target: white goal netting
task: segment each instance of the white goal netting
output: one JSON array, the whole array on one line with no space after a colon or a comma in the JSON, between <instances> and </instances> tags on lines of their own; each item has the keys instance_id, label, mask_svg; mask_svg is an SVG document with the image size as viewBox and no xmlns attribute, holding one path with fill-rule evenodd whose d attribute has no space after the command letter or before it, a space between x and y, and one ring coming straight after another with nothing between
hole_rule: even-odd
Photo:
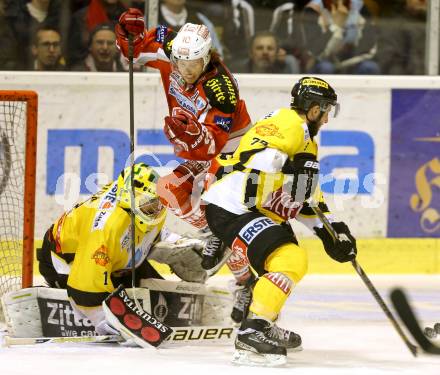
<instances>
[{"instance_id":1,"label":"white goal netting","mask_svg":"<svg viewBox=\"0 0 440 375\"><path fill-rule=\"evenodd\" d=\"M29 225L24 224L31 219L33 229L33 207L30 211L25 198L26 172L33 163L26 163L27 151L29 144L27 137L30 121L35 122L36 114L29 116L28 111L36 111L35 105L30 105L25 94L22 99L15 93L0 92L0 297L6 293L21 288L25 274L30 270L23 269L23 248L33 234L25 232ZM32 217L25 217L25 207L28 212ZM26 261L32 264L32 259ZM32 278L32 267L30 271Z\"/></svg>"}]
</instances>

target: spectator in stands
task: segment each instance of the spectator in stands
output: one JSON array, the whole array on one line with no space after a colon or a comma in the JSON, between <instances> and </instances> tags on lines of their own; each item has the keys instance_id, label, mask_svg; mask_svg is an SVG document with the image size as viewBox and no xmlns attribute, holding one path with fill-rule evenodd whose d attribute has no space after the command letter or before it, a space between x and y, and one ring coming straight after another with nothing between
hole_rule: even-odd
<instances>
[{"instance_id":1,"label":"spectator in stands","mask_svg":"<svg viewBox=\"0 0 440 375\"><path fill-rule=\"evenodd\" d=\"M231 71L235 73L277 73L296 74L300 72L299 63L292 55L286 55L285 51L280 51L277 38L271 31L263 31L255 34L252 39L249 53L249 57L245 60L231 65Z\"/></svg>"},{"instance_id":2,"label":"spectator in stands","mask_svg":"<svg viewBox=\"0 0 440 375\"><path fill-rule=\"evenodd\" d=\"M116 46L116 34L115 36L113 25L109 24L101 24L94 29L90 35L89 48L89 53L82 63L77 64L71 68L76 71L106 72L112 72L123 71L119 57L119 53Z\"/></svg>"},{"instance_id":3,"label":"spectator in stands","mask_svg":"<svg viewBox=\"0 0 440 375\"><path fill-rule=\"evenodd\" d=\"M228 64L233 65L238 61L247 59L252 39L255 34L258 20L263 22L264 18L258 18L257 23L255 14L256 12L255 6L260 7L251 0L229 0L225 6L225 10L223 34L223 44L225 47L225 60ZM268 30L270 26L263 23L262 22L260 30ZM270 14L266 15L266 19L270 19L271 9Z\"/></svg>"},{"instance_id":4,"label":"spectator in stands","mask_svg":"<svg viewBox=\"0 0 440 375\"><path fill-rule=\"evenodd\" d=\"M90 0L69 0L70 12L73 13L84 7L88 6L90 2Z\"/></svg>"},{"instance_id":5,"label":"spectator in stands","mask_svg":"<svg viewBox=\"0 0 440 375\"><path fill-rule=\"evenodd\" d=\"M201 13L197 7L187 6L186 0L162 0L159 9L159 24L167 26L177 31L186 23L203 24L207 26L210 32L213 46L217 53L221 56L223 56L223 49L213 23L211 21L204 13Z\"/></svg>"},{"instance_id":6,"label":"spectator in stands","mask_svg":"<svg viewBox=\"0 0 440 375\"><path fill-rule=\"evenodd\" d=\"M80 9L72 15L72 17L69 34L68 51L68 62L69 66L75 65L79 62L82 62L88 53L88 42L90 38L90 34L97 25L105 23L109 23L116 24L120 16L126 9L125 5L120 0L90 0L90 4L87 6Z\"/></svg>"},{"instance_id":7,"label":"spectator in stands","mask_svg":"<svg viewBox=\"0 0 440 375\"><path fill-rule=\"evenodd\" d=\"M15 63L14 65L15 69L24 70L31 66L33 59L31 48L32 39L38 29L42 26L47 26L58 29L60 24L61 0L5 0L5 20L11 32L14 48L13 52ZM3 47L4 40L2 39L0 45Z\"/></svg>"},{"instance_id":8,"label":"spectator in stands","mask_svg":"<svg viewBox=\"0 0 440 375\"><path fill-rule=\"evenodd\" d=\"M0 53L0 70L14 70L16 67L16 51L15 45L14 36L10 27L5 18L5 5L4 0L0 0L0 46L1 44Z\"/></svg>"},{"instance_id":9,"label":"spectator in stands","mask_svg":"<svg viewBox=\"0 0 440 375\"><path fill-rule=\"evenodd\" d=\"M356 38L359 32L358 23L358 17L361 9L364 5L364 0L345 0L341 3L348 9L348 17L345 22L344 31L344 40L346 41L353 42ZM321 9L324 14L331 18L331 5L333 2L336 6L338 1L334 0L311 0L310 4L314 4Z\"/></svg>"},{"instance_id":10,"label":"spectator in stands","mask_svg":"<svg viewBox=\"0 0 440 375\"><path fill-rule=\"evenodd\" d=\"M144 0L129 0L125 1L123 0L124 3L127 7L136 8L143 12L144 13L149 14L145 12L145 9L146 5L147 5L147 11L148 9L148 3L146 4L146 1Z\"/></svg>"},{"instance_id":11,"label":"spectator in stands","mask_svg":"<svg viewBox=\"0 0 440 375\"><path fill-rule=\"evenodd\" d=\"M423 75L425 71L426 6L427 6L426 0L406 0L406 2L400 3L400 9L395 7L399 4L395 4L393 17L387 18L382 18L378 20L379 28L378 54L377 58L383 74L400 75Z\"/></svg>"},{"instance_id":12,"label":"spectator in stands","mask_svg":"<svg viewBox=\"0 0 440 375\"><path fill-rule=\"evenodd\" d=\"M33 39L32 47L31 48L34 60L30 70L45 71L60 71L65 70L65 62L62 56L61 47L61 37L58 31L49 27L41 27L36 33Z\"/></svg>"},{"instance_id":13,"label":"spectator in stands","mask_svg":"<svg viewBox=\"0 0 440 375\"><path fill-rule=\"evenodd\" d=\"M332 69L327 71L327 73L360 74L380 74L379 64L375 61L377 48L377 31L375 23L368 10L365 6L359 7L359 1L352 0L351 4L356 6L354 11L344 4L343 0L322 0L323 7L322 16L327 18L326 22L332 32L332 36L320 56L330 62Z\"/></svg>"},{"instance_id":14,"label":"spectator in stands","mask_svg":"<svg viewBox=\"0 0 440 375\"><path fill-rule=\"evenodd\" d=\"M403 6L406 0L389 0L385 1L381 0L363 0L364 4L368 7L369 11L376 17L394 17L399 14L402 10L402 6Z\"/></svg>"},{"instance_id":15,"label":"spectator in stands","mask_svg":"<svg viewBox=\"0 0 440 375\"><path fill-rule=\"evenodd\" d=\"M323 53L333 36L333 31L323 14L322 1L308 0L282 1L277 0L270 2L259 0L238 0L232 2L230 17L231 21L227 22L225 27L224 40L232 60L240 59L240 50L244 50L248 39L252 40L252 36L257 32L261 22L270 25L270 29L280 41L281 50L286 50L288 54L295 56L301 62L301 71L309 73L317 73L322 74L334 72L334 66ZM344 0L347 4L350 0Z\"/></svg>"},{"instance_id":16,"label":"spectator in stands","mask_svg":"<svg viewBox=\"0 0 440 375\"><path fill-rule=\"evenodd\" d=\"M280 38L282 47L295 56L301 61L302 70L307 73L328 74L334 72L334 66L327 57L328 53L331 49L334 35L334 30L331 26L329 18L325 16L324 9L321 2L306 0L297 0L297 1L284 4L276 9L273 14L271 25L271 30ZM343 14L341 6L337 8L338 21L344 24L349 12Z\"/></svg>"}]
</instances>

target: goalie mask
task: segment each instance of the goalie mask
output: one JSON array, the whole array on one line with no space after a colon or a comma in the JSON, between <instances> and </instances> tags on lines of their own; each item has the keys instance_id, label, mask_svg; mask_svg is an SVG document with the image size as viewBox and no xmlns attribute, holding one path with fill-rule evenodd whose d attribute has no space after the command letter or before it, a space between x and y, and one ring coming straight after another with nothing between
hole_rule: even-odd
<instances>
[{"instance_id":1,"label":"goalie mask","mask_svg":"<svg viewBox=\"0 0 440 375\"><path fill-rule=\"evenodd\" d=\"M156 186L159 176L151 167L143 163L138 163L133 166L134 196L135 196L134 205L134 210L136 226L143 232L151 231L155 227L159 225L161 226L165 220L166 214L166 209L161 203L156 191ZM132 195L131 188L131 167L128 167L123 170L118 178L117 184L118 188L118 205L125 209L131 210L131 199Z\"/></svg>"},{"instance_id":2,"label":"goalie mask","mask_svg":"<svg viewBox=\"0 0 440 375\"><path fill-rule=\"evenodd\" d=\"M186 23L178 32L172 43L172 51L171 55L173 62L178 59L185 60L196 60L202 58L203 60L203 71L210 61L210 55L212 44L210 33L207 27L208 26L189 23Z\"/></svg>"}]
</instances>

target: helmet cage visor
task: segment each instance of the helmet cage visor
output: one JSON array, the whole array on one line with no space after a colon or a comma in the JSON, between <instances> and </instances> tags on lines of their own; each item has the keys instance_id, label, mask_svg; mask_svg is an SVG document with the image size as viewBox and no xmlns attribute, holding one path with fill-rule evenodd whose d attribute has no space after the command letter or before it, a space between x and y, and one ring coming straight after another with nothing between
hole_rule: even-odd
<instances>
[{"instance_id":1,"label":"helmet cage visor","mask_svg":"<svg viewBox=\"0 0 440 375\"><path fill-rule=\"evenodd\" d=\"M149 227L159 224L164 218L166 211L164 207L160 202L159 197L156 191L156 184L159 177L155 171L143 163L134 165L134 174L133 179L134 187L133 192L131 186L131 176L132 170L129 166L121 173L118 179L118 196L119 204L122 208L132 210L135 215L137 226L139 223L141 231L147 231Z\"/></svg>"},{"instance_id":2,"label":"helmet cage visor","mask_svg":"<svg viewBox=\"0 0 440 375\"><path fill-rule=\"evenodd\" d=\"M135 188L135 195L133 211L135 215L142 221L148 225L154 225L162 219L162 215L164 208L158 196L140 190ZM131 196L132 192L130 188L130 184L128 183L125 188L127 193ZM136 185L136 179L135 181L135 187Z\"/></svg>"},{"instance_id":3,"label":"helmet cage visor","mask_svg":"<svg viewBox=\"0 0 440 375\"><path fill-rule=\"evenodd\" d=\"M153 220L155 219L159 216L161 212L164 207L160 201L159 197L152 197L150 198L144 199L139 202L139 209L145 217L150 218L148 219Z\"/></svg>"},{"instance_id":4,"label":"helmet cage visor","mask_svg":"<svg viewBox=\"0 0 440 375\"><path fill-rule=\"evenodd\" d=\"M336 102L321 102L320 104L320 108L321 112L327 112L329 116L330 117L335 118L338 116L340 109L340 104Z\"/></svg>"},{"instance_id":5,"label":"helmet cage visor","mask_svg":"<svg viewBox=\"0 0 440 375\"><path fill-rule=\"evenodd\" d=\"M321 97L309 96L309 98L293 97L292 96L291 107L295 109L300 109L306 112L314 105L319 105L321 112L328 112L330 117L336 118L340 111L340 104L333 100L329 99L327 100Z\"/></svg>"}]
</instances>

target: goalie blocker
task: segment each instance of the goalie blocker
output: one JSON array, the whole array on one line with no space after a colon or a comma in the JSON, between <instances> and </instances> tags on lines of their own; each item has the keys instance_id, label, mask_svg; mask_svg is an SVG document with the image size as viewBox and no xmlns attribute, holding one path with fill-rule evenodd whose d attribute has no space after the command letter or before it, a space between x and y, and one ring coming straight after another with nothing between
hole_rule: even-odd
<instances>
[{"instance_id":1,"label":"goalie blocker","mask_svg":"<svg viewBox=\"0 0 440 375\"><path fill-rule=\"evenodd\" d=\"M150 345L157 347L174 331L172 329L152 316L137 305L127 294L123 286L121 285L104 300L102 304L106 318L110 325L114 327L128 341L132 341L142 347L147 347Z\"/></svg>"}]
</instances>

